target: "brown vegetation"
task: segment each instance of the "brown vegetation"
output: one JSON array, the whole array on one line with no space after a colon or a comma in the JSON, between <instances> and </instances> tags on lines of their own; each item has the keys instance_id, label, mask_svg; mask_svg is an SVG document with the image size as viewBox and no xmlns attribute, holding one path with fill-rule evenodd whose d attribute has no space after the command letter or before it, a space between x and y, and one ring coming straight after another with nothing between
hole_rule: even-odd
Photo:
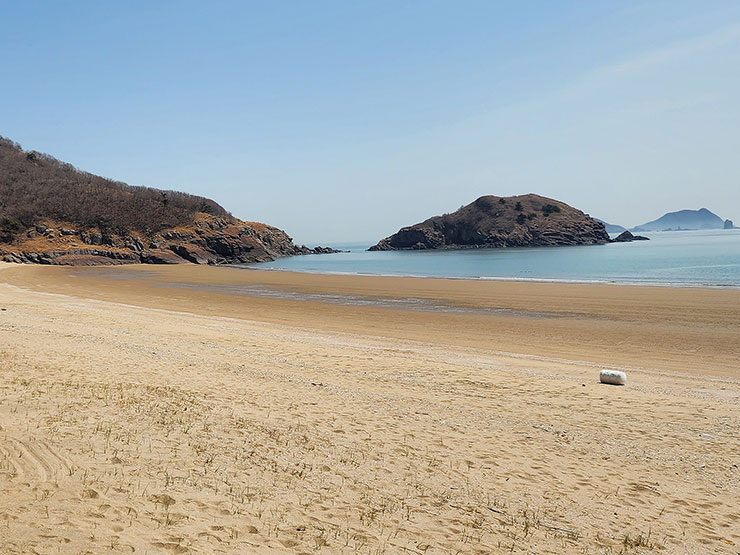
<instances>
[{"instance_id":1,"label":"brown vegetation","mask_svg":"<svg viewBox=\"0 0 740 555\"><path fill-rule=\"evenodd\" d=\"M181 192L134 186L81 171L70 164L62 162L49 155L33 151L26 152L16 142L0 136L0 240L7 242L16 234L47 219L69 222L82 227L96 227L104 233L127 234L133 231L150 233L177 226L193 224L197 213L201 212L224 218L231 219L230 213L210 199Z\"/></svg>"}]
</instances>

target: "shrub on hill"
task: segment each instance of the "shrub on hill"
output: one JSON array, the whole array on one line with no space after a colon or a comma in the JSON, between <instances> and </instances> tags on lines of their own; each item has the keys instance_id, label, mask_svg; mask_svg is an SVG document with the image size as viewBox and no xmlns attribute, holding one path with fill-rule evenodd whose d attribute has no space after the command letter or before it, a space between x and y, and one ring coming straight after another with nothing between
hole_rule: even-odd
<instances>
[{"instance_id":1,"label":"shrub on hill","mask_svg":"<svg viewBox=\"0 0 740 555\"><path fill-rule=\"evenodd\" d=\"M559 207L555 205L551 204L546 204L542 207L542 211L545 216L548 216L553 213L557 213L561 211Z\"/></svg>"}]
</instances>

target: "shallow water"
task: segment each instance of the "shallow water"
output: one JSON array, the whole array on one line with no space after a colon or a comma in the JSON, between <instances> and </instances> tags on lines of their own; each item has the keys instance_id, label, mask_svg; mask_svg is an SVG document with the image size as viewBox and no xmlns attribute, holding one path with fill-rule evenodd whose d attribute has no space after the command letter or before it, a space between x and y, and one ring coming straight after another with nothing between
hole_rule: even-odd
<instances>
[{"instance_id":1,"label":"shallow water","mask_svg":"<svg viewBox=\"0 0 740 555\"><path fill-rule=\"evenodd\" d=\"M241 266L248 268L284 270L303 272L460 278L582 282L643 283L656 285L740 287L740 230L696 231L644 233L652 240L593 246L531 248L366 252L367 245L344 246L352 252L333 254L290 257L272 262Z\"/></svg>"}]
</instances>

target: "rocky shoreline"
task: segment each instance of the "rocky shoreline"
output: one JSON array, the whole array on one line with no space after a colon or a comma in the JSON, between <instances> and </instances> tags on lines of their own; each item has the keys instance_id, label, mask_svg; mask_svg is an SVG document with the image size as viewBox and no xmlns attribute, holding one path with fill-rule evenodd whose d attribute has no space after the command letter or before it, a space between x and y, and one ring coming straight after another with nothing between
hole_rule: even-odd
<instances>
[{"instance_id":1,"label":"rocky shoreline","mask_svg":"<svg viewBox=\"0 0 740 555\"><path fill-rule=\"evenodd\" d=\"M207 264L229 264L271 261L281 257L300 255L333 253L338 251L329 247L311 247L295 245L292 240L284 231L268 225L231 219L214 217L203 214L191 227L184 226L154 234L132 234L123 236L103 232L99 229L76 229L71 226L50 221L27 230L12 243L0 244L0 260L16 263L63 265L106 265L143 263L150 264L175 264L184 263Z\"/></svg>"}]
</instances>

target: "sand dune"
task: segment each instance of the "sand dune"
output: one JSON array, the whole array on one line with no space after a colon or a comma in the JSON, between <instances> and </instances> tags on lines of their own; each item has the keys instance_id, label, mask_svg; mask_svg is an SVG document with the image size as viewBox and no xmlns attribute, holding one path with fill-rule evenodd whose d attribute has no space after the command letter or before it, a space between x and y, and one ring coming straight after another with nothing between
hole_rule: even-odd
<instances>
[{"instance_id":1,"label":"sand dune","mask_svg":"<svg viewBox=\"0 0 740 555\"><path fill-rule=\"evenodd\" d=\"M627 287L597 287L307 276L188 267L91 269L5 267L0 279L0 553L248 553L252 552L403 553L618 553L622 552L733 553L740 551L740 385L738 349L740 306L738 292ZM302 297L328 293L370 299L418 298L439 303L421 310ZM597 372L605 365L628 372L627 387L599 385ZM238 294L235 288L254 287L305 295L285 298ZM439 311L439 304L465 310Z\"/></svg>"}]
</instances>

